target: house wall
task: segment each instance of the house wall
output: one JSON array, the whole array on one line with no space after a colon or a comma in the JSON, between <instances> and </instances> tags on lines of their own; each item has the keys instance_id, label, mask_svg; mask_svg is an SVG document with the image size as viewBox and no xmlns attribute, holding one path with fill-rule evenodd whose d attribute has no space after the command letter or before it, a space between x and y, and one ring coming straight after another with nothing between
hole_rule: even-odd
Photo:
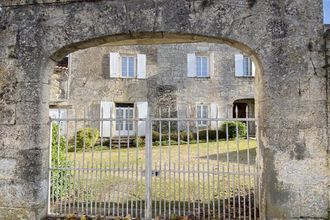
<instances>
[{"instance_id":1,"label":"house wall","mask_svg":"<svg viewBox=\"0 0 330 220\"><path fill-rule=\"evenodd\" d=\"M254 77L235 77L235 54L241 53L240 51L223 44L201 43L195 43L193 44L175 44L153 45L127 46L101 46L78 51L71 54L71 72L69 89L70 93L70 98L61 104L70 105L75 109L78 118L82 116L84 108L86 108L91 117L100 117L94 109L101 101L128 102L132 103L146 101L148 102L151 109L151 115L157 116L161 108L165 115L170 106L172 112L178 109L180 117L194 117L196 114L195 109L196 103L204 103L208 105L211 103L217 103L219 110L219 117L226 117L228 112L228 117L232 117L232 108L233 102L237 99L254 98ZM136 79L110 78L109 69L109 52L118 52L122 54L146 54L147 60L147 70L146 79ZM195 52L214 53L214 73L206 78L195 78L187 77L187 54ZM51 100L56 101L56 97L51 96Z\"/></svg>"}]
</instances>

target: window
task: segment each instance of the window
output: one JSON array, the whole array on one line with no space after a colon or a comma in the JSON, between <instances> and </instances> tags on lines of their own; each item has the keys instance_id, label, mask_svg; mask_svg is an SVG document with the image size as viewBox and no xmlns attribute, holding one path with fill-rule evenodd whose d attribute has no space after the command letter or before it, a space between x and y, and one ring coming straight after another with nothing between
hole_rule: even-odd
<instances>
[{"instance_id":1,"label":"window","mask_svg":"<svg viewBox=\"0 0 330 220\"><path fill-rule=\"evenodd\" d=\"M135 78L142 79L146 78L146 55L144 54L128 55L122 55L118 53L110 53L110 77L113 78Z\"/></svg>"},{"instance_id":2,"label":"window","mask_svg":"<svg viewBox=\"0 0 330 220\"><path fill-rule=\"evenodd\" d=\"M250 57L246 56L242 54L236 54L235 57L235 74L236 76L245 77L250 77L255 76L255 66Z\"/></svg>"},{"instance_id":3,"label":"window","mask_svg":"<svg viewBox=\"0 0 330 220\"><path fill-rule=\"evenodd\" d=\"M208 106L206 105L197 105L197 119L204 119L208 118ZM207 126L207 124L208 124L206 120L198 120L198 126Z\"/></svg>"},{"instance_id":4,"label":"window","mask_svg":"<svg viewBox=\"0 0 330 220\"><path fill-rule=\"evenodd\" d=\"M196 56L196 77L208 77L209 73L208 75L208 57L204 56Z\"/></svg>"},{"instance_id":5,"label":"window","mask_svg":"<svg viewBox=\"0 0 330 220\"><path fill-rule=\"evenodd\" d=\"M117 102L116 107L116 131L133 131L133 125L134 105L132 104L118 104Z\"/></svg>"},{"instance_id":6,"label":"window","mask_svg":"<svg viewBox=\"0 0 330 220\"><path fill-rule=\"evenodd\" d=\"M131 78L135 77L135 57L131 56L122 56L121 61L122 59L122 63L121 68L122 66L121 76L124 78Z\"/></svg>"},{"instance_id":7,"label":"window","mask_svg":"<svg viewBox=\"0 0 330 220\"><path fill-rule=\"evenodd\" d=\"M196 77L201 78L210 77L210 76L214 71L214 67L213 69L214 63L214 55L211 51L211 53L208 53L208 55L196 55L195 53L187 54L187 76L190 77Z\"/></svg>"}]
</instances>

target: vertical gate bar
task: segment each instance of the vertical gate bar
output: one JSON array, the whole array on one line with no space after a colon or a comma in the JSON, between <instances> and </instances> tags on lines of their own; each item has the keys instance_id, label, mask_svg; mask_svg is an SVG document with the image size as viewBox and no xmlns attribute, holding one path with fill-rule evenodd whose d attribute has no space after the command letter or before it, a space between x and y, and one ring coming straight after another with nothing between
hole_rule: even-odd
<instances>
[{"instance_id":1,"label":"vertical gate bar","mask_svg":"<svg viewBox=\"0 0 330 220\"><path fill-rule=\"evenodd\" d=\"M254 203L253 201L254 213L254 219L257 219L257 206L256 201L257 185L256 180L257 176L256 171L256 166L254 166L253 170L254 174L253 177L254 181L253 185L254 183L254 201L253 199Z\"/></svg>"},{"instance_id":2,"label":"vertical gate bar","mask_svg":"<svg viewBox=\"0 0 330 220\"><path fill-rule=\"evenodd\" d=\"M174 207L173 214L175 215L177 214L176 209L176 164L174 161L173 168L174 166L173 171L173 188L174 192L173 197L173 209Z\"/></svg>"},{"instance_id":3,"label":"vertical gate bar","mask_svg":"<svg viewBox=\"0 0 330 220\"><path fill-rule=\"evenodd\" d=\"M221 192L223 192L223 196L222 200L223 206L223 219L226 219L226 197L228 197L224 195L230 193L228 192L226 193L224 188L226 187L224 187L225 183L225 172L224 163L222 166L222 179L221 177L222 183L222 188L224 189L221 189ZM219 219L221 216L221 212L219 215Z\"/></svg>"},{"instance_id":4,"label":"vertical gate bar","mask_svg":"<svg viewBox=\"0 0 330 220\"><path fill-rule=\"evenodd\" d=\"M159 216L161 219L162 211L162 201L163 199L165 203L164 195L163 197L161 190L162 192L162 173L161 175L162 169L162 124L160 119L159 122L159 167L160 177L159 182L160 198ZM161 118L162 114L161 113L161 108L160 111L159 117Z\"/></svg>"},{"instance_id":5,"label":"vertical gate bar","mask_svg":"<svg viewBox=\"0 0 330 220\"><path fill-rule=\"evenodd\" d=\"M151 191L151 184L152 164L152 140L151 133L152 135L151 128L151 122L149 109L148 107L148 112L146 122L146 164L145 162L146 170L146 203L145 218L148 220L152 218L152 210Z\"/></svg>"},{"instance_id":6,"label":"vertical gate bar","mask_svg":"<svg viewBox=\"0 0 330 220\"><path fill-rule=\"evenodd\" d=\"M135 152L135 188L136 192L135 201L135 216L137 219L138 215L138 211L139 207L138 202L138 183L138 155L139 143L138 138L139 140L138 127L139 119L136 114L137 113L134 113L135 123L135 137L136 141Z\"/></svg>"},{"instance_id":7,"label":"vertical gate bar","mask_svg":"<svg viewBox=\"0 0 330 220\"><path fill-rule=\"evenodd\" d=\"M246 203L247 205L246 200L246 166L244 165L242 165L243 169L243 184L244 182L243 187L243 201L244 207L243 205L244 220L246 219Z\"/></svg>"},{"instance_id":8,"label":"vertical gate bar","mask_svg":"<svg viewBox=\"0 0 330 220\"><path fill-rule=\"evenodd\" d=\"M209 153L209 127L211 123L211 121L209 121L207 122L208 126L206 128L206 140L207 144L206 142L207 148L207 190L208 196L207 194L208 207L207 205L208 209L208 219L210 216L210 201L211 203L210 198L210 174L209 176L210 169L210 165L209 160L210 162Z\"/></svg>"},{"instance_id":9,"label":"vertical gate bar","mask_svg":"<svg viewBox=\"0 0 330 220\"><path fill-rule=\"evenodd\" d=\"M188 136L187 134L188 154L188 165L187 163L188 169L188 213L190 216L191 212L191 198L190 181L191 183L190 178L190 170L191 160L190 156L191 154L190 137L190 122L191 121L187 120L187 130ZM189 116L188 112L187 114L187 118Z\"/></svg>"},{"instance_id":10,"label":"vertical gate bar","mask_svg":"<svg viewBox=\"0 0 330 220\"><path fill-rule=\"evenodd\" d=\"M140 217L142 218L146 216L143 216L143 204L141 200L140 202ZM141 173L140 178L140 185L143 186L143 177L142 173ZM142 164L140 168L141 172L142 172L144 169L143 165ZM145 208L145 204L144 205L144 210ZM145 203L147 202L143 202Z\"/></svg>"},{"instance_id":11,"label":"vertical gate bar","mask_svg":"<svg viewBox=\"0 0 330 220\"><path fill-rule=\"evenodd\" d=\"M241 211L240 192L240 163L239 150L240 152L239 145L239 136L238 125L238 121L236 121L236 142L237 152L236 150L237 156L237 168L238 186L238 216L240 220L241 215ZM238 106L236 105L235 110L235 114L237 120L238 118Z\"/></svg>"},{"instance_id":12,"label":"vertical gate bar","mask_svg":"<svg viewBox=\"0 0 330 220\"><path fill-rule=\"evenodd\" d=\"M78 210L77 206L76 205L76 175L77 172L76 167L76 158L77 142L77 122L76 115L75 113L74 122L74 159L73 163L74 165L73 170L74 168L74 174L73 191L73 206L74 206L73 210Z\"/></svg>"},{"instance_id":13,"label":"vertical gate bar","mask_svg":"<svg viewBox=\"0 0 330 220\"><path fill-rule=\"evenodd\" d=\"M247 141L247 154L248 172L248 204L249 204L248 206L249 220L251 220L251 175L250 158L250 145L249 138L250 140L249 133L249 122L247 119L246 121L247 129L247 137L246 135ZM246 119L248 118L249 116L249 108L247 104L246 109Z\"/></svg>"},{"instance_id":14,"label":"vertical gate bar","mask_svg":"<svg viewBox=\"0 0 330 220\"><path fill-rule=\"evenodd\" d=\"M107 181L108 195L108 208L107 212L109 217L111 214L111 209L113 209L113 206L112 207L111 204L113 205L112 199L113 198L112 195L113 195L112 190L111 184L112 176L112 167L110 161L110 159L108 163L109 174L107 176L106 183ZM113 211L112 214L113 216Z\"/></svg>"},{"instance_id":15,"label":"vertical gate bar","mask_svg":"<svg viewBox=\"0 0 330 220\"><path fill-rule=\"evenodd\" d=\"M197 119L196 123L197 137L197 170L198 186L197 184L198 192L198 218L200 218L201 205L200 202L201 195L200 194L200 154L199 150L200 152L199 137L199 128L198 124L199 120Z\"/></svg>"},{"instance_id":16,"label":"vertical gate bar","mask_svg":"<svg viewBox=\"0 0 330 220\"><path fill-rule=\"evenodd\" d=\"M195 187L195 163L191 164L193 165L193 172L192 170L193 174L193 214L196 218L196 203L195 205L196 200L195 197L196 199L196 194L195 189L196 185ZM197 187L199 187L199 183L198 182Z\"/></svg>"},{"instance_id":17,"label":"vertical gate bar","mask_svg":"<svg viewBox=\"0 0 330 220\"><path fill-rule=\"evenodd\" d=\"M229 156L229 131L228 124L229 116L228 109L227 107L227 112L226 117L227 115L227 120L225 121L226 133L226 156L227 162L226 160L227 170L227 182L228 196L227 200L228 204L228 219L230 220L231 216L230 209L230 191L231 193L230 186L230 173Z\"/></svg>"},{"instance_id":18,"label":"vertical gate bar","mask_svg":"<svg viewBox=\"0 0 330 220\"><path fill-rule=\"evenodd\" d=\"M166 198L168 190L165 189L165 187L164 188L164 199L165 197L164 202L164 219L166 219L167 215L167 206L166 204L168 199ZM167 177L166 179L167 169L166 163L164 163L164 186L167 186L168 184L166 183Z\"/></svg>"},{"instance_id":19,"label":"vertical gate bar","mask_svg":"<svg viewBox=\"0 0 330 220\"><path fill-rule=\"evenodd\" d=\"M77 177L79 184L80 185L76 184L78 185L77 188L78 194L77 192L78 201L78 205L77 203L78 208L78 212L81 207L80 213L81 212L83 212L83 204L82 195L83 197L81 190L81 188L82 190L84 186L83 177L81 180L80 176L81 172L80 166L81 167L80 161L78 161L78 168L77 166L78 174L78 179ZM80 206L79 204L80 202Z\"/></svg>"},{"instance_id":20,"label":"vertical gate bar","mask_svg":"<svg viewBox=\"0 0 330 220\"><path fill-rule=\"evenodd\" d=\"M68 165L69 164L68 153L68 139L69 141L68 132L68 123L69 125L68 116L68 109L67 107L66 112L67 112L66 117L67 118L63 119L66 123L65 124L65 141L66 139L65 148L65 167L67 170L62 172L66 173L65 178L64 184L67 184L68 180L67 178L68 178L67 172L70 172L71 175L71 170ZM69 186L66 185L63 187L68 188L68 196L65 200L65 214L69 214L68 213L71 209L70 201L68 201L70 197L71 191L71 186L69 183ZM67 209L68 206L68 211Z\"/></svg>"},{"instance_id":21,"label":"vertical gate bar","mask_svg":"<svg viewBox=\"0 0 330 220\"><path fill-rule=\"evenodd\" d=\"M120 191L120 167L119 163L115 164L114 163L115 174L116 172L118 173L114 175L117 175L117 182L118 182L116 186L117 191L116 206L116 216L118 217L120 216L119 211L119 207ZM118 168L116 166L117 164Z\"/></svg>"},{"instance_id":22,"label":"vertical gate bar","mask_svg":"<svg viewBox=\"0 0 330 220\"><path fill-rule=\"evenodd\" d=\"M202 163L202 176L203 174L202 179L202 197L203 213L202 212L203 216L203 219L205 219L205 205L206 201L205 196L205 174L204 176L205 172L205 165L206 164Z\"/></svg>"},{"instance_id":23,"label":"vertical gate bar","mask_svg":"<svg viewBox=\"0 0 330 220\"><path fill-rule=\"evenodd\" d=\"M102 183L101 185L99 185L101 182L100 175L102 171L101 170L102 168L101 163L99 167L98 163L95 163L96 168L95 176L95 180L93 181L93 185L97 186L95 188L94 210L94 215L100 214L99 213L99 209L101 202L100 191L102 187Z\"/></svg>"},{"instance_id":24,"label":"vertical gate bar","mask_svg":"<svg viewBox=\"0 0 330 220\"><path fill-rule=\"evenodd\" d=\"M86 174L85 178L86 180L85 191L86 195L84 195L85 199L84 197L85 201L85 214L88 214L89 213L88 206L89 203L88 198L89 191L88 186L89 170L89 161L87 161L86 170ZM85 171L85 167L83 167L84 169ZM84 172L83 173L84 175Z\"/></svg>"},{"instance_id":25,"label":"vertical gate bar","mask_svg":"<svg viewBox=\"0 0 330 220\"><path fill-rule=\"evenodd\" d=\"M178 174L179 176L178 183L179 181L178 186L179 191L178 200L178 213L180 217L181 215L181 207L180 203L181 199L181 174L180 172L181 168L180 164L181 166L181 156L180 158L181 153L180 138L180 122L178 118L177 119L177 129L178 135L177 133L178 139ZM178 116L178 109L177 111L177 118Z\"/></svg>"},{"instance_id":26,"label":"vertical gate bar","mask_svg":"<svg viewBox=\"0 0 330 220\"><path fill-rule=\"evenodd\" d=\"M212 205L213 215L213 219L217 218L214 216L216 216L215 213L215 202L214 198L215 192L215 182L214 182L215 180L214 175L215 173L214 164L212 164L212 175L211 173L212 177Z\"/></svg>"},{"instance_id":27,"label":"vertical gate bar","mask_svg":"<svg viewBox=\"0 0 330 220\"><path fill-rule=\"evenodd\" d=\"M169 185L170 186L171 177L171 122L172 121L168 120L168 164L169 174L168 172L169 180ZM171 217L171 201L172 203L171 196L171 192L172 194L170 187L169 186L169 191L170 189L169 196L169 211L168 216ZM171 111L169 106L168 111L168 118L171 118Z\"/></svg>"},{"instance_id":28,"label":"vertical gate bar","mask_svg":"<svg viewBox=\"0 0 330 220\"><path fill-rule=\"evenodd\" d=\"M136 208L136 203L134 207L134 204L133 198L131 195L131 206L130 213L132 218L136 217L135 218L137 217L135 216L134 215L134 208ZM131 180L133 183L134 177L134 164L131 164L131 174L130 178L131 176ZM131 188L130 190L132 190Z\"/></svg>"},{"instance_id":29,"label":"vertical gate bar","mask_svg":"<svg viewBox=\"0 0 330 220\"><path fill-rule=\"evenodd\" d=\"M49 157L48 166L48 188L47 209L47 214L48 214L52 213L51 204L51 199L52 195L51 194L52 185L52 175L53 171L51 170L52 166L52 121L50 118L49 125L49 150L48 159Z\"/></svg>"},{"instance_id":30,"label":"vertical gate bar","mask_svg":"<svg viewBox=\"0 0 330 220\"><path fill-rule=\"evenodd\" d=\"M101 125L100 132L100 146L101 144L100 153L100 170L101 168L100 175L100 181L101 185L100 192L100 198L99 211L101 216L103 212L103 216L105 216L105 194L104 181L102 177L103 177L102 173L103 165L102 166L103 162L103 126L103 110L101 110L101 114L99 118L96 119L96 123L100 124ZM102 208L102 201L101 201L103 198L103 211ZM105 171L104 174L105 176Z\"/></svg>"},{"instance_id":31,"label":"vertical gate bar","mask_svg":"<svg viewBox=\"0 0 330 220\"><path fill-rule=\"evenodd\" d=\"M185 206L186 202L186 195L185 197L186 193L186 175L185 162L183 165L183 216L186 216L186 204Z\"/></svg>"},{"instance_id":32,"label":"vertical gate bar","mask_svg":"<svg viewBox=\"0 0 330 220\"><path fill-rule=\"evenodd\" d=\"M127 184L128 182L126 189L127 187L126 192L126 216L128 216L128 214L132 214L129 211L129 207L131 207L131 200L129 199L130 191L130 187L131 181L129 180L129 176L130 168L129 161L127 161L127 167L126 178Z\"/></svg>"},{"instance_id":33,"label":"vertical gate bar","mask_svg":"<svg viewBox=\"0 0 330 220\"><path fill-rule=\"evenodd\" d=\"M217 188L218 200L217 198L218 206L218 218L222 217L221 216L220 199L221 201L220 194L220 169L219 162L220 164L219 157L220 151L219 134L219 120L218 105L216 108L216 136L217 154L217 158L216 156L217 164L217 169L218 173L217 178Z\"/></svg>"},{"instance_id":34,"label":"vertical gate bar","mask_svg":"<svg viewBox=\"0 0 330 220\"><path fill-rule=\"evenodd\" d=\"M261 154L258 153L257 158L257 173L256 171L257 175L258 189L258 214L259 214L261 209L261 205L260 200L261 202L261 197L260 188L261 190L260 182L259 169L260 169L259 165L259 161L258 157L259 158L258 156Z\"/></svg>"}]
</instances>

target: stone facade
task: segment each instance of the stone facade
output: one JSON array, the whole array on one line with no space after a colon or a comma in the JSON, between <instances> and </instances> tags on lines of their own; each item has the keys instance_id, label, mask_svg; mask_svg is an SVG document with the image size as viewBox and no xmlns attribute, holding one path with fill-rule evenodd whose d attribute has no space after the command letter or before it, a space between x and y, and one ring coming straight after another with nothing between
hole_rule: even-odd
<instances>
[{"instance_id":1,"label":"stone facade","mask_svg":"<svg viewBox=\"0 0 330 220\"><path fill-rule=\"evenodd\" d=\"M322 0L263 0L247 1L243 0L195 1L182 0L90 1L63 0L59 2L50 0L30 1L0 1L0 162L1 166L0 183L0 219L42 219L47 213L49 122L49 81L56 63L66 55L78 50L112 42L125 44L129 42L140 43L172 43L205 41L211 43L224 43L237 48L250 55L256 63L256 114L259 128L257 135L261 161L262 219L327 219L329 204L328 186L329 182L328 149L328 139L327 78L325 66L324 43L324 28L322 22Z\"/></svg>"},{"instance_id":2,"label":"stone facade","mask_svg":"<svg viewBox=\"0 0 330 220\"><path fill-rule=\"evenodd\" d=\"M242 52L226 45L205 43L195 43L193 44L178 44L127 46L101 46L75 52L70 55L70 64L71 68L69 77L64 73L68 71L60 71L56 68L53 76L50 100L53 108L70 108L70 112L75 111L74 117L83 117L84 109L89 113L88 117L100 117L100 101L109 101L117 103L125 103L148 102L151 116L158 116L161 109L164 118L168 116L168 108L173 116L192 118L196 117L196 104L202 104L209 107L208 117L232 118L234 102L240 100L241 104L246 98L253 101L248 102L250 117L254 117L254 76L244 77L235 76L235 55ZM146 79L128 78L110 78L110 72L109 53L116 52L127 55L146 54ZM202 53L209 58L210 77L187 77L187 57L188 53ZM63 96L69 99L63 99L59 94L63 91L67 91ZM211 105L215 108L211 114ZM249 132L254 135L254 128ZM68 82L70 78L70 86L66 87Z\"/></svg>"}]
</instances>

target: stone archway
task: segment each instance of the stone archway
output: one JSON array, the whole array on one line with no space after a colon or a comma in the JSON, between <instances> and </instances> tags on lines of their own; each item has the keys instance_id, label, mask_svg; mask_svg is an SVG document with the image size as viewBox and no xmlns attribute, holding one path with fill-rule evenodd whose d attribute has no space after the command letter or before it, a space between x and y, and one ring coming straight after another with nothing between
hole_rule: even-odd
<instances>
[{"instance_id":1,"label":"stone archway","mask_svg":"<svg viewBox=\"0 0 330 220\"><path fill-rule=\"evenodd\" d=\"M64 1L60 4L53 3L49 4L14 5L10 3L0 6L0 20L2 24L0 38L1 107L0 116L1 155L0 162L2 166L0 190L0 216L6 220L21 217L27 219L40 219L46 215L48 152L48 133L47 135L49 78L55 63L68 53L79 49L116 41L127 42L184 42L195 41L222 42L238 48L251 55L257 64L257 102L259 129L259 146L261 150L262 170L263 214L265 218L292 218L303 217L326 218L328 205L327 194L327 175L326 150L327 146L326 102L324 59L321 51L322 33L322 1L299 0L291 1L257 1L252 5L239 0L235 4L225 1L144 1L108 1L84 2Z\"/></svg>"}]
</instances>

